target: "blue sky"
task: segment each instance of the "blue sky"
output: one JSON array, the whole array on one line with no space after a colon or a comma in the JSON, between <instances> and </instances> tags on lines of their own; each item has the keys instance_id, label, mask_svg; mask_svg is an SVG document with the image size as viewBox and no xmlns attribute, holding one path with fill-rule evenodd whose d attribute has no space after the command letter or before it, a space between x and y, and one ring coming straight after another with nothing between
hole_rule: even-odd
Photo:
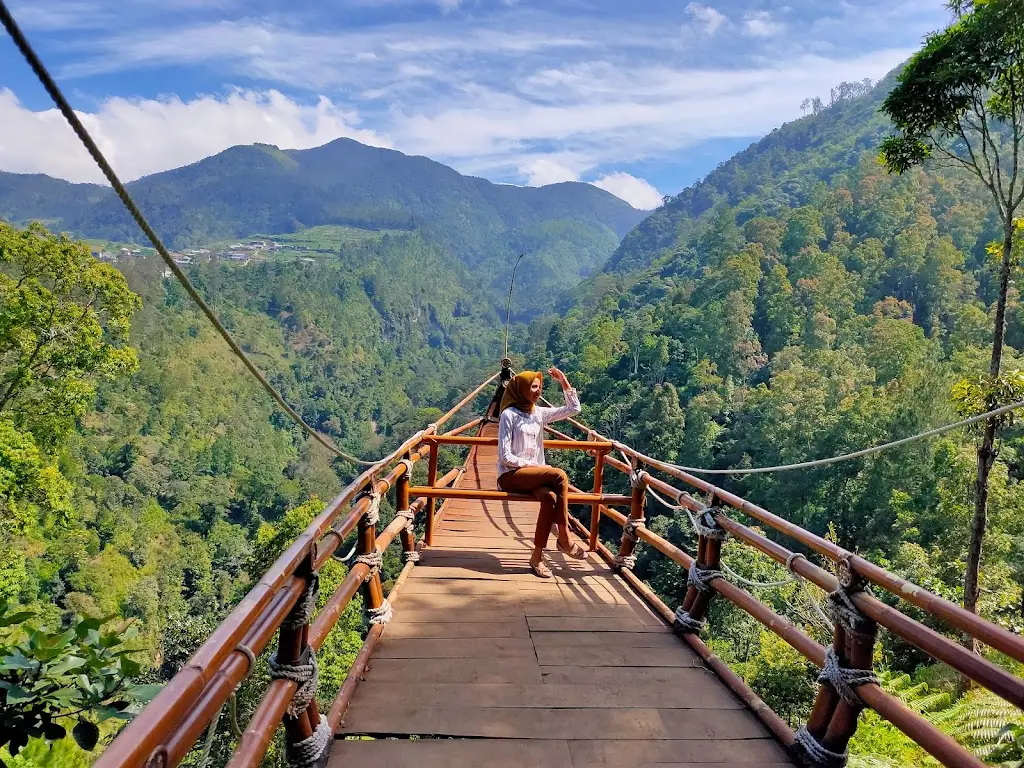
<instances>
[{"instance_id":1,"label":"blue sky","mask_svg":"<svg viewBox=\"0 0 1024 768\"><path fill-rule=\"evenodd\" d=\"M261 141L292 149L315 146L341 136L438 159L464 172L503 182L535 185L575 179L595 183L640 207L654 207L662 194L674 194L777 125L800 116L800 102L846 80L881 77L915 50L927 33L943 26L949 17L942 0L787 0L777 3L754 0L344 0L8 0L11 9L123 176L129 179L195 161L235 144ZM0 170L42 172L75 181L99 181L99 176L8 40L0 40Z\"/></svg>"}]
</instances>

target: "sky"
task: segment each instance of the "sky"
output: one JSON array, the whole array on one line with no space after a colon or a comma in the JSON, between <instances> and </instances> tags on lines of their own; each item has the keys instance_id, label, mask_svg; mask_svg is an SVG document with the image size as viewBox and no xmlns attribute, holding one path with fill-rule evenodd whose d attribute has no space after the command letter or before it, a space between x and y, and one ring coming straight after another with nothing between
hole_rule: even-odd
<instances>
[{"instance_id":1,"label":"sky","mask_svg":"<svg viewBox=\"0 0 1024 768\"><path fill-rule=\"evenodd\" d=\"M842 80L880 79L919 47L925 35L944 26L949 17L942 0L705 0L343 0L7 0L12 12L119 173L126 180L197 161L233 145L260 142L301 150L342 137L432 158L463 172L503 183L537 185L574 180L592 183L643 209L653 208L780 124L798 118L805 98L827 95ZM102 178L11 43L0 38L0 170L46 174L77 182L100 182Z\"/></svg>"}]
</instances>

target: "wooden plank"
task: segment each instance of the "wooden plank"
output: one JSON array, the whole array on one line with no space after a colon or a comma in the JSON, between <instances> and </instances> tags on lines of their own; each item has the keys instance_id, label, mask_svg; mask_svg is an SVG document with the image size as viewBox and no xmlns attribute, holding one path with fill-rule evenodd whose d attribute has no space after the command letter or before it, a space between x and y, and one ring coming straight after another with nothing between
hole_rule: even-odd
<instances>
[{"instance_id":1,"label":"wooden plank","mask_svg":"<svg viewBox=\"0 0 1024 768\"><path fill-rule=\"evenodd\" d=\"M631 617L609 618L610 617L594 618L570 616L553 617L541 616L530 616L525 619L532 631L551 631L584 633L597 631L610 632L642 632L671 633L672 629L664 624L646 624L637 618Z\"/></svg>"},{"instance_id":2,"label":"wooden plank","mask_svg":"<svg viewBox=\"0 0 1024 768\"><path fill-rule=\"evenodd\" d=\"M638 686L631 683L601 686L591 685L520 684L454 684L390 683L375 682L357 689L354 701L366 706L399 707L413 703L426 707L494 707L572 709L627 709L636 708L659 709L741 709L744 705L732 695L714 695L723 687L703 685L687 688L667 684Z\"/></svg>"},{"instance_id":3,"label":"wooden plank","mask_svg":"<svg viewBox=\"0 0 1024 768\"><path fill-rule=\"evenodd\" d=\"M497 621L466 623L437 623L431 622L415 623L398 620L399 613L395 613L396 618L388 624L382 638L391 639L414 638L530 638L529 629L524 618L512 619L505 621Z\"/></svg>"},{"instance_id":4,"label":"wooden plank","mask_svg":"<svg viewBox=\"0 0 1024 768\"><path fill-rule=\"evenodd\" d=\"M414 679L419 683L509 684L522 683L541 683L540 668L533 659L467 659L461 660L445 659L425 660L395 659L379 659L373 658L365 677L366 683L387 682L407 682Z\"/></svg>"},{"instance_id":5,"label":"wooden plank","mask_svg":"<svg viewBox=\"0 0 1024 768\"><path fill-rule=\"evenodd\" d=\"M732 765L753 766L772 766L793 765L782 746L772 738L758 738L745 740L725 738L716 741L713 748L709 748L706 742L698 740L647 741L569 740L569 750L576 768L583 766L604 766L608 768L631 768L640 764L712 765L722 768Z\"/></svg>"},{"instance_id":6,"label":"wooden plank","mask_svg":"<svg viewBox=\"0 0 1024 768\"><path fill-rule=\"evenodd\" d=\"M490 659L525 658L532 660L536 657L531 638L476 638L456 639L446 638L444 639L382 639L375 650L375 657L383 659L471 659L477 658Z\"/></svg>"},{"instance_id":7,"label":"wooden plank","mask_svg":"<svg viewBox=\"0 0 1024 768\"><path fill-rule=\"evenodd\" d=\"M697 658L693 652L682 647L669 649L661 648L633 649L635 650L601 647L582 649L572 648L537 648L536 652L539 663L543 666L605 666L628 667L686 667L693 666Z\"/></svg>"},{"instance_id":8,"label":"wooden plank","mask_svg":"<svg viewBox=\"0 0 1024 768\"><path fill-rule=\"evenodd\" d=\"M503 594L482 595L467 595L436 593L428 593L401 595L395 604L396 610L409 611L420 611L433 610L439 614L446 613L456 613L460 610L468 610L489 608L495 611L495 615L523 615L523 605L519 597L519 593L511 591ZM455 615L452 620L458 620Z\"/></svg>"},{"instance_id":9,"label":"wooden plank","mask_svg":"<svg viewBox=\"0 0 1024 768\"><path fill-rule=\"evenodd\" d=\"M532 638L535 648L540 649L567 648L584 649L588 652L595 647L622 649L660 648L665 649L688 649L679 638L672 634L633 632L593 632L589 633L571 632L543 632L533 631Z\"/></svg>"},{"instance_id":10,"label":"wooden plank","mask_svg":"<svg viewBox=\"0 0 1024 768\"><path fill-rule=\"evenodd\" d=\"M725 690L710 671L697 665L697 659L694 655L694 666L672 667L610 667L576 666L540 666L541 674L545 684L583 685L595 685L599 686L632 684L639 687L668 685L686 688L711 684L718 686Z\"/></svg>"},{"instance_id":11,"label":"wooden plank","mask_svg":"<svg viewBox=\"0 0 1024 768\"><path fill-rule=\"evenodd\" d=\"M459 707L434 708L412 703L402 706L363 706L354 700L339 731L345 734L376 735L409 734L490 738L551 739L588 739L592 738L638 740L704 739L710 741L721 738L746 739L763 737L766 732L763 725L746 710L615 709L538 709Z\"/></svg>"},{"instance_id":12,"label":"wooden plank","mask_svg":"<svg viewBox=\"0 0 1024 768\"><path fill-rule=\"evenodd\" d=\"M523 611L527 617L540 616L566 616L600 618L611 618L634 617L642 621L655 624L663 623L660 618L650 614L644 614L632 606L624 605L595 605L563 603L559 604L551 601L532 603L523 603Z\"/></svg>"},{"instance_id":13,"label":"wooden plank","mask_svg":"<svg viewBox=\"0 0 1024 768\"><path fill-rule=\"evenodd\" d=\"M573 768L566 740L537 740L531 741L498 739L478 740L437 739L403 740L357 740L341 739L334 744L328 763L328 768L350 768L354 766L373 766L379 768L477 768Z\"/></svg>"}]
</instances>

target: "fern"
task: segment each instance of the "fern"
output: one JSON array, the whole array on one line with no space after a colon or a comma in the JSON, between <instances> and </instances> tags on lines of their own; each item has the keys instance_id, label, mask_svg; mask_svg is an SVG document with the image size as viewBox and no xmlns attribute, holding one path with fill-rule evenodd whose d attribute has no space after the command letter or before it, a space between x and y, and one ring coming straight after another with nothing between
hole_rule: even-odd
<instances>
[{"instance_id":1,"label":"fern","mask_svg":"<svg viewBox=\"0 0 1024 768\"><path fill-rule=\"evenodd\" d=\"M883 672L879 676L884 689L898 698L910 708L918 712L944 733L950 736L989 764L1017 768L1024 768L1024 713L990 692L971 693L957 701L945 691L932 691L926 683L915 683L909 675ZM860 763L866 768L875 764Z\"/></svg>"}]
</instances>

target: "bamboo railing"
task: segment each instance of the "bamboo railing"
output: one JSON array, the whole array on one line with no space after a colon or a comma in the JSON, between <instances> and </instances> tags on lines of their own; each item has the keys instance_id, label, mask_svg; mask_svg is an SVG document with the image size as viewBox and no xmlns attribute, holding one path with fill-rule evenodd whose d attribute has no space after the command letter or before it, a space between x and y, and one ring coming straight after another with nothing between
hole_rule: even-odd
<instances>
[{"instance_id":1,"label":"bamboo railing","mask_svg":"<svg viewBox=\"0 0 1024 768\"><path fill-rule=\"evenodd\" d=\"M580 441L551 428L544 446L557 450L585 450L594 456L594 483L590 493L570 486L570 503L591 506L590 527L571 516L570 523L643 599L676 629L686 643L804 765L837 765L855 732L860 711L869 706L946 766L979 768L984 762L879 686L869 673L878 625L1019 707L1024 707L1024 680L870 595L871 584L1014 659L1024 662L1023 639L760 507L688 473L603 436L576 420L569 421L587 437ZM228 764L229 768L251 768L261 761L278 727L283 723L290 757L295 764L322 765L362 673L379 640L393 601L419 556L410 523L418 515L424 515L424 546L429 547L444 507L436 508L436 499L535 500L496 490L454 488L465 469L457 468L438 478L439 448L445 445L475 449L497 440L465 434L494 418L511 369L505 360L501 372L484 382L441 418L405 442L347 486L282 555L182 669L97 760L98 768L170 767L181 763L277 632L277 663L302 666L316 653L356 592L362 589L371 624L363 646L326 717L319 712L315 694L298 709L300 682L280 676L272 682L244 731ZM718 595L739 607L828 674L823 674L807 724L796 732L751 690L699 637L711 602ZM721 575L722 551L728 539L755 549L829 594L836 620L831 648L826 648L752 594ZM632 572L636 549L642 542L691 572L683 603L675 612ZM680 508L697 516L698 550L692 556L644 526L647 489L667 496ZM354 530L358 533L357 561L314 618L307 607L321 567ZM727 515L726 507L737 510L836 565L838 576ZM437 431L501 375L486 415L441 435ZM407 563L387 598L383 594L379 568L381 554L398 539ZM398 516L378 534L374 515L381 496L394 489ZM630 476L630 495L608 494L603 489L607 467ZM600 541L599 528L602 517L624 528L615 554ZM650 473L654 471L709 495L709 505ZM412 467L428 456L427 485L412 486ZM620 451L626 462L609 454Z\"/></svg>"}]
</instances>

